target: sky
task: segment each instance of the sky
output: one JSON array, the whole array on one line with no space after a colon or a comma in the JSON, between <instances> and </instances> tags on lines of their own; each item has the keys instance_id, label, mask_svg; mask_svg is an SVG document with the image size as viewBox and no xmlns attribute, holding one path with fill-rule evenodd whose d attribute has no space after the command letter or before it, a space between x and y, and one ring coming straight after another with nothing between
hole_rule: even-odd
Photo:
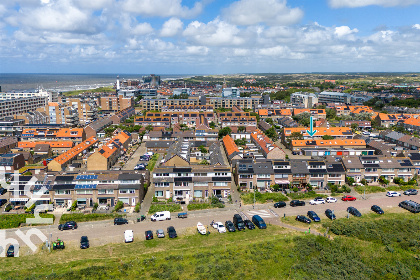
<instances>
[{"instance_id":1,"label":"sky","mask_svg":"<svg viewBox=\"0 0 420 280\"><path fill-rule=\"evenodd\" d=\"M348 72L420 72L420 0L204 0L200 1L186 0L0 0L0 73L108 73L203 74L267 73Z\"/></svg>"}]
</instances>

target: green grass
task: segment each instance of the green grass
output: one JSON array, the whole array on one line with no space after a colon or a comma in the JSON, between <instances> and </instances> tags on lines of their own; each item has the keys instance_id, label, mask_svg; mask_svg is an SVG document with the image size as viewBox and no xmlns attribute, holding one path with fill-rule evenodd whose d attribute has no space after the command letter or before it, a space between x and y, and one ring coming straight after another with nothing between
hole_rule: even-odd
<instances>
[{"instance_id":1,"label":"green grass","mask_svg":"<svg viewBox=\"0 0 420 280\"><path fill-rule=\"evenodd\" d=\"M149 210L149 214L153 214L157 212L166 211L175 212L179 212L183 210L179 204L152 204Z\"/></svg>"},{"instance_id":2,"label":"green grass","mask_svg":"<svg viewBox=\"0 0 420 280\"><path fill-rule=\"evenodd\" d=\"M221 234L214 232L208 236L199 236L194 228L187 229L187 233L179 235L177 239L171 240L167 238L141 242L135 235L135 242L130 244L112 244L91 248L83 252L79 249L69 247L62 251L42 252L36 255L4 259L0 278L5 279L213 279L345 279L351 280L368 279L418 279L420 275L420 263L413 252L400 246L396 246L353 236L335 236L333 240L318 236L293 232L274 225L268 225L268 229ZM404 220L396 228L383 226L378 226L378 232L383 233L396 234L407 225L417 221L406 218L406 214L396 214L395 217L380 217L386 220ZM350 229L364 224L365 220L361 219L348 220ZM416 230L415 225L409 229ZM377 220L370 217L371 222Z\"/></svg>"},{"instance_id":3,"label":"green grass","mask_svg":"<svg viewBox=\"0 0 420 280\"><path fill-rule=\"evenodd\" d=\"M354 188L357 193L362 194L363 194L365 190L366 195L367 194L373 193L386 192L386 189L380 186L370 185L372 186L368 185L370 186L355 186Z\"/></svg>"},{"instance_id":4,"label":"green grass","mask_svg":"<svg viewBox=\"0 0 420 280\"><path fill-rule=\"evenodd\" d=\"M404 191L410 189L418 189L418 186L408 185L394 185L396 186L392 186L386 187L386 191Z\"/></svg>"},{"instance_id":5,"label":"green grass","mask_svg":"<svg viewBox=\"0 0 420 280\"><path fill-rule=\"evenodd\" d=\"M16 228L20 226L20 224L26 223L26 219L29 218L35 218L34 214L2 214L4 215L0 215L0 229ZM46 218L51 218L55 219L54 215L52 214L40 214L41 217Z\"/></svg>"},{"instance_id":6,"label":"green grass","mask_svg":"<svg viewBox=\"0 0 420 280\"><path fill-rule=\"evenodd\" d=\"M288 201L287 197L281 193L276 192L270 193L264 193L256 192L255 195L255 199L257 203L265 203L269 200L271 200L274 202L284 201ZM242 193L241 195L241 199L244 204L253 204L254 202L254 193Z\"/></svg>"},{"instance_id":7,"label":"green grass","mask_svg":"<svg viewBox=\"0 0 420 280\"><path fill-rule=\"evenodd\" d=\"M152 172L154 168L159 157L159 154L157 153L155 153L149 161L149 162L146 168L151 172Z\"/></svg>"},{"instance_id":8,"label":"green grass","mask_svg":"<svg viewBox=\"0 0 420 280\"><path fill-rule=\"evenodd\" d=\"M108 220L113 219L117 217L122 217L122 215L111 213L113 214L106 214L94 213L90 214L78 213L73 213L71 214L63 214L60 219L60 223L64 223L68 221L82 222L93 221Z\"/></svg>"},{"instance_id":9,"label":"green grass","mask_svg":"<svg viewBox=\"0 0 420 280\"><path fill-rule=\"evenodd\" d=\"M73 96L78 95L84 93L89 93L106 92L116 92L114 91L116 90L111 87L99 87L101 88L86 90L78 90L63 92L63 95L66 96Z\"/></svg>"},{"instance_id":10,"label":"green grass","mask_svg":"<svg viewBox=\"0 0 420 280\"><path fill-rule=\"evenodd\" d=\"M196 210L201 210L214 208L216 207L211 204L207 203L191 203L193 204L188 204L187 208L188 208L189 211Z\"/></svg>"},{"instance_id":11,"label":"green grass","mask_svg":"<svg viewBox=\"0 0 420 280\"><path fill-rule=\"evenodd\" d=\"M319 194L314 191L309 191L304 193L300 192L296 193L290 193L286 195L292 199L311 199L317 197L321 197L325 198L328 197L327 195Z\"/></svg>"}]
</instances>

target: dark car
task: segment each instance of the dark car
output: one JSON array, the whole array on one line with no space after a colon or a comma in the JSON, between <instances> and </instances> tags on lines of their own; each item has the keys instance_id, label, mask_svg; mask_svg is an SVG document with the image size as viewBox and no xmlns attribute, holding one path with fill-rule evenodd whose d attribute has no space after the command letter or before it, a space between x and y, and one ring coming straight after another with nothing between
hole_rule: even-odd
<instances>
[{"instance_id":1,"label":"dark car","mask_svg":"<svg viewBox=\"0 0 420 280\"><path fill-rule=\"evenodd\" d=\"M290 202L290 206L294 207L297 206L305 206L305 202L303 201L297 200L293 200Z\"/></svg>"},{"instance_id":2,"label":"dark car","mask_svg":"<svg viewBox=\"0 0 420 280\"><path fill-rule=\"evenodd\" d=\"M114 225L117 225L128 224L128 220L124 218L115 218L114 221Z\"/></svg>"},{"instance_id":3,"label":"dark car","mask_svg":"<svg viewBox=\"0 0 420 280\"><path fill-rule=\"evenodd\" d=\"M241 216L239 214L235 214L233 217L233 222L236 227L239 231L244 230L245 230L245 225L243 221Z\"/></svg>"},{"instance_id":4,"label":"dark car","mask_svg":"<svg viewBox=\"0 0 420 280\"><path fill-rule=\"evenodd\" d=\"M249 230L255 229L255 225L249 220L245 220L244 223L246 228L251 229Z\"/></svg>"},{"instance_id":5,"label":"dark car","mask_svg":"<svg viewBox=\"0 0 420 280\"><path fill-rule=\"evenodd\" d=\"M7 203L7 199L0 199L0 207Z\"/></svg>"},{"instance_id":6,"label":"dark car","mask_svg":"<svg viewBox=\"0 0 420 280\"><path fill-rule=\"evenodd\" d=\"M405 191L404 190L404 195L417 195L418 193L419 192L415 189L409 189Z\"/></svg>"},{"instance_id":7,"label":"dark car","mask_svg":"<svg viewBox=\"0 0 420 280\"><path fill-rule=\"evenodd\" d=\"M4 188L0 188L0 195L2 195L6 193L8 191Z\"/></svg>"},{"instance_id":8,"label":"dark car","mask_svg":"<svg viewBox=\"0 0 420 280\"><path fill-rule=\"evenodd\" d=\"M150 240L153 239L153 232L151 230L147 230L146 232L145 230L145 236L146 240Z\"/></svg>"},{"instance_id":9,"label":"dark car","mask_svg":"<svg viewBox=\"0 0 420 280\"><path fill-rule=\"evenodd\" d=\"M378 214L384 214L384 211L381 209L382 208L376 205L373 205L371 208L371 210Z\"/></svg>"},{"instance_id":10,"label":"dark car","mask_svg":"<svg viewBox=\"0 0 420 280\"><path fill-rule=\"evenodd\" d=\"M230 232L235 232L236 230L235 226L234 225L231 221L226 221L225 224L226 230Z\"/></svg>"},{"instance_id":11,"label":"dark car","mask_svg":"<svg viewBox=\"0 0 420 280\"><path fill-rule=\"evenodd\" d=\"M6 256L9 257L14 257L15 253L14 245L10 245L7 251Z\"/></svg>"},{"instance_id":12,"label":"dark car","mask_svg":"<svg viewBox=\"0 0 420 280\"><path fill-rule=\"evenodd\" d=\"M315 222L320 222L321 220L317 214L315 213L317 212L312 211L308 211L307 213L308 217L314 221Z\"/></svg>"},{"instance_id":13,"label":"dark car","mask_svg":"<svg viewBox=\"0 0 420 280\"><path fill-rule=\"evenodd\" d=\"M252 218L252 222L260 229L266 229L267 227L267 226L263 219L258 215L254 215Z\"/></svg>"},{"instance_id":14,"label":"dark car","mask_svg":"<svg viewBox=\"0 0 420 280\"><path fill-rule=\"evenodd\" d=\"M310 224L311 222L311 220L305 216L303 215L300 215L296 216L296 221L300 221L301 222Z\"/></svg>"},{"instance_id":15,"label":"dark car","mask_svg":"<svg viewBox=\"0 0 420 280\"><path fill-rule=\"evenodd\" d=\"M325 212L325 214L328 218L332 220L336 219L336 217L334 213L331 209L327 209Z\"/></svg>"},{"instance_id":16,"label":"dark car","mask_svg":"<svg viewBox=\"0 0 420 280\"><path fill-rule=\"evenodd\" d=\"M282 201L278 202L274 204L274 208L279 208L286 207L286 202Z\"/></svg>"},{"instance_id":17,"label":"dark car","mask_svg":"<svg viewBox=\"0 0 420 280\"><path fill-rule=\"evenodd\" d=\"M89 248L89 241L87 236L82 236L80 242L80 247L81 249L85 249Z\"/></svg>"},{"instance_id":18,"label":"dark car","mask_svg":"<svg viewBox=\"0 0 420 280\"><path fill-rule=\"evenodd\" d=\"M73 229L71 230L77 229L77 223L73 221L70 221L63 224L60 224L58 227L58 229L62 231L63 230L68 230Z\"/></svg>"},{"instance_id":19,"label":"dark car","mask_svg":"<svg viewBox=\"0 0 420 280\"><path fill-rule=\"evenodd\" d=\"M347 212L357 217L361 217L362 216L360 212L354 207L348 207L347 210Z\"/></svg>"},{"instance_id":20,"label":"dark car","mask_svg":"<svg viewBox=\"0 0 420 280\"><path fill-rule=\"evenodd\" d=\"M174 227L172 226L171 226L167 228L167 233L170 239L171 238L176 238L177 236L177 234Z\"/></svg>"}]
</instances>

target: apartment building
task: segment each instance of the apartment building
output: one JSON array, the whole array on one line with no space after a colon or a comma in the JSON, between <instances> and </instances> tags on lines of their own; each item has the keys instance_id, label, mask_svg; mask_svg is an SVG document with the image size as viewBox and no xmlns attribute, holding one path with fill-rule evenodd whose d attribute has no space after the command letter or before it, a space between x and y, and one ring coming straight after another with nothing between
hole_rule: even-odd
<instances>
[{"instance_id":1,"label":"apartment building","mask_svg":"<svg viewBox=\"0 0 420 280\"><path fill-rule=\"evenodd\" d=\"M351 103L351 95L347 94L348 93L336 92L330 92L324 91L318 94L318 103L326 103L324 104L331 103L344 103L348 104Z\"/></svg>"},{"instance_id":2,"label":"apartment building","mask_svg":"<svg viewBox=\"0 0 420 280\"><path fill-rule=\"evenodd\" d=\"M191 98L192 99L142 99L140 102L141 109L144 110L150 111L151 110L162 110L163 107L172 106L195 106L199 105L199 101L200 100Z\"/></svg>"},{"instance_id":3,"label":"apartment building","mask_svg":"<svg viewBox=\"0 0 420 280\"><path fill-rule=\"evenodd\" d=\"M353 126L351 125L353 124L357 124L358 128L363 129L371 129L371 121L365 121L347 120L341 120L339 124L339 126L344 127L344 126L349 127Z\"/></svg>"},{"instance_id":4,"label":"apartment building","mask_svg":"<svg viewBox=\"0 0 420 280\"><path fill-rule=\"evenodd\" d=\"M291 103L294 103L303 104L304 108L313 108L314 105L318 103L318 97L315 95L317 94L306 92L297 92L291 94Z\"/></svg>"},{"instance_id":5,"label":"apartment building","mask_svg":"<svg viewBox=\"0 0 420 280\"><path fill-rule=\"evenodd\" d=\"M57 102L58 100L58 93L56 92L48 92L42 89L32 92L0 92L0 100L15 99L21 98L38 97L47 98L48 102Z\"/></svg>"},{"instance_id":6,"label":"apartment building","mask_svg":"<svg viewBox=\"0 0 420 280\"><path fill-rule=\"evenodd\" d=\"M84 100L76 98L68 98L67 100L67 104L71 106L77 110L78 115L79 123L83 124L87 124L96 120L98 116L97 111L97 106L96 102Z\"/></svg>"},{"instance_id":7,"label":"apartment building","mask_svg":"<svg viewBox=\"0 0 420 280\"><path fill-rule=\"evenodd\" d=\"M39 140L48 141L52 140L69 141L73 141L76 145L82 142L86 139L86 135L83 128L26 128L22 130L21 140L24 141L41 141Z\"/></svg>"},{"instance_id":8,"label":"apartment building","mask_svg":"<svg viewBox=\"0 0 420 280\"><path fill-rule=\"evenodd\" d=\"M181 113L188 112L212 112L214 111L214 107L210 105L198 105L184 106L170 105L162 108L162 112L183 112Z\"/></svg>"},{"instance_id":9,"label":"apartment building","mask_svg":"<svg viewBox=\"0 0 420 280\"><path fill-rule=\"evenodd\" d=\"M11 117L17 115L21 115L25 113L32 112L36 111L39 108L47 106L48 98L46 97L39 97L35 96L33 97L20 98L12 99L8 99L0 100L0 117Z\"/></svg>"},{"instance_id":10,"label":"apartment building","mask_svg":"<svg viewBox=\"0 0 420 280\"><path fill-rule=\"evenodd\" d=\"M47 115L48 119L46 123L55 124L61 124L71 126L77 126L79 123L79 113L77 108L71 106L60 104L56 102L48 102L47 106L36 110Z\"/></svg>"},{"instance_id":11,"label":"apartment building","mask_svg":"<svg viewBox=\"0 0 420 280\"><path fill-rule=\"evenodd\" d=\"M75 142L71 141L32 141L30 142L18 142L18 143L17 147L22 149L24 151L29 152L34 151L37 145L48 145L48 146L53 154L61 154L66 152L73 148Z\"/></svg>"},{"instance_id":12,"label":"apartment building","mask_svg":"<svg viewBox=\"0 0 420 280\"><path fill-rule=\"evenodd\" d=\"M101 147L87 159L87 170L109 170L117 161L120 156L125 153L128 147L131 142L132 138L130 133L126 131L123 131L117 135L110 140L104 145Z\"/></svg>"},{"instance_id":13,"label":"apartment building","mask_svg":"<svg viewBox=\"0 0 420 280\"><path fill-rule=\"evenodd\" d=\"M226 197L230 194L231 186L231 172L229 167L219 166L214 166L193 165L189 166L180 167L172 166L160 166L155 168L151 182L154 186L155 192L155 196L159 199L167 199L171 198L175 201L184 201L187 203L194 201L203 201L209 198L213 195L221 195L222 197Z\"/></svg>"},{"instance_id":14,"label":"apartment building","mask_svg":"<svg viewBox=\"0 0 420 280\"><path fill-rule=\"evenodd\" d=\"M85 132L87 138L93 137L97 137L97 133L101 132L103 129L113 124L113 122L110 117L106 117L104 118L100 118L93 122L89 124L84 128L84 132Z\"/></svg>"},{"instance_id":15,"label":"apartment building","mask_svg":"<svg viewBox=\"0 0 420 280\"><path fill-rule=\"evenodd\" d=\"M366 148L366 144L365 140L361 139L336 139L332 140L291 140L291 151L297 153L301 153L303 149L311 149L313 150L317 148L324 149L346 148L361 149Z\"/></svg>"},{"instance_id":16,"label":"apartment building","mask_svg":"<svg viewBox=\"0 0 420 280\"><path fill-rule=\"evenodd\" d=\"M237 107L244 109L251 109L256 108L259 104L263 102L263 100L261 96L260 97L242 98L241 97L235 98L227 98L213 97L209 98L206 102L210 105L214 107L215 109L224 108L228 108L230 109L236 106Z\"/></svg>"},{"instance_id":17,"label":"apartment building","mask_svg":"<svg viewBox=\"0 0 420 280\"><path fill-rule=\"evenodd\" d=\"M121 95L117 96L112 96L100 97L100 106L102 111L107 112L117 112L132 107L134 107L134 101L133 97L125 97Z\"/></svg>"},{"instance_id":18,"label":"apartment building","mask_svg":"<svg viewBox=\"0 0 420 280\"><path fill-rule=\"evenodd\" d=\"M307 127L297 127L295 128L285 127L282 136L282 142L286 145L290 147L292 134L295 133L301 134L304 140L322 140L322 137L326 135L331 136L335 139L353 139L353 134L351 128L347 127L334 127L326 128L320 127L313 129L317 131L312 137L306 132L311 128Z\"/></svg>"},{"instance_id":19,"label":"apartment building","mask_svg":"<svg viewBox=\"0 0 420 280\"><path fill-rule=\"evenodd\" d=\"M120 124L124 122L127 119L135 115L135 108L133 107L128 107L124 109L123 109L120 111L111 116L110 119L113 123L114 124Z\"/></svg>"}]
</instances>

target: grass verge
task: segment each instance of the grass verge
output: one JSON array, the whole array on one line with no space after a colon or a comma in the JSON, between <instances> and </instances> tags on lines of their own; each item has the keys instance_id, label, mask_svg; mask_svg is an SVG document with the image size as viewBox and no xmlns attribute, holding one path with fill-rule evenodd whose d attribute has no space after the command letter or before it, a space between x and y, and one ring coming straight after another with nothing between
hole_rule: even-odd
<instances>
[{"instance_id":1,"label":"grass verge","mask_svg":"<svg viewBox=\"0 0 420 280\"><path fill-rule=\"evenodd\" d=\"M301 193L303 192L295 193L290 193L286 195L292 199L311 199L317 197L321 197L325 198L328 197L327 195L319 194L314 191L307 191L309 192Z\"/></svg>"},{"instance_id":2,"label":"grass verge","mask_svg":"<svg viewBox=\"0 0 420 280\"><path fill-rule=\"evenodd\" d=\"M272 202L284 201L288 201L287 197L281 193L274 192L272 193L261 193L257 191L256 193L255 191L255 199L257 203L265 203L269 200L274 201ZM242 193L241 195L241 199L244 204L250 204L254 203L254 193Z\"/></svg>"},{"instance_id":3,"label":"grass verge","mask_svg":"<svg viewBox=\"0 0 420 280\"><path fill-rule=\"evenodd\" d=\"M22 224L26 223L26 219L29 218L35 218L34 214L2 214L4 215L0 215L0 229L16 228L20 226L20 224ZM54 215L52 214L41 214L39 215L43 218L51 218L55 219Z\"/></svg>"},{"instance_id":4,"label":"grass verge","mask_svg":"<svg viewBox=\"0 0 420 280\"><path fill-rule=\"evenodd\" d=\"M357 193L362 194L365 192L367 194L373 193L386 192L386 189L380 186L370 185L366 186L355 186L354 188Z\"/></svg>"},{"instance_id":5,"label":"grass verge","mask_svg":"<svg viewBox=\"0 0 420 280\"><path fill-rule=\"evenodd\" d=\"M82 222L95 221L106 220L113 219L117 217L122 217L122 215L112 213L110 214L106 214L94 213L90 214L78 213L73 213L71 214L63 214L60 219L60 224L64 223L68 221Z\"/></svg>"},{"instance_id":6,"label":"grass verge","mask_svg":"<svg viewBox=\"0 0 420 280\"><path fill-rule=\"evenodd\" d=\"M155 153L149 161L149 162L146 168L151 172L152 172L154 168L159 157L159 154L157 153Z\"/></svg>"},{"instance_id":7,"label":"grass verge","mask_svg":"<svg viewBox=\"0 0 420 280\"><path fill-rule=\"evenodd\" d=\"M182 211L182 209L180 205L178 204L152 204L149 210L149 214L153 214L157 212L163 211L178 212Z\"/></svg>"},{"instance_id":8,"label":"grass verge","mask_svg":"<svg viewBox=\"0 0 420 280\"><path fill-rule=\"evenodd\" d=\"M78 95L84 93L89 93L106 92L116 92L114 91L116 90L111 87L99 87L101 88L86 90L78 90L63 92L63 95L66 96L71 96Z\"/></svg>"}]
</instances>

